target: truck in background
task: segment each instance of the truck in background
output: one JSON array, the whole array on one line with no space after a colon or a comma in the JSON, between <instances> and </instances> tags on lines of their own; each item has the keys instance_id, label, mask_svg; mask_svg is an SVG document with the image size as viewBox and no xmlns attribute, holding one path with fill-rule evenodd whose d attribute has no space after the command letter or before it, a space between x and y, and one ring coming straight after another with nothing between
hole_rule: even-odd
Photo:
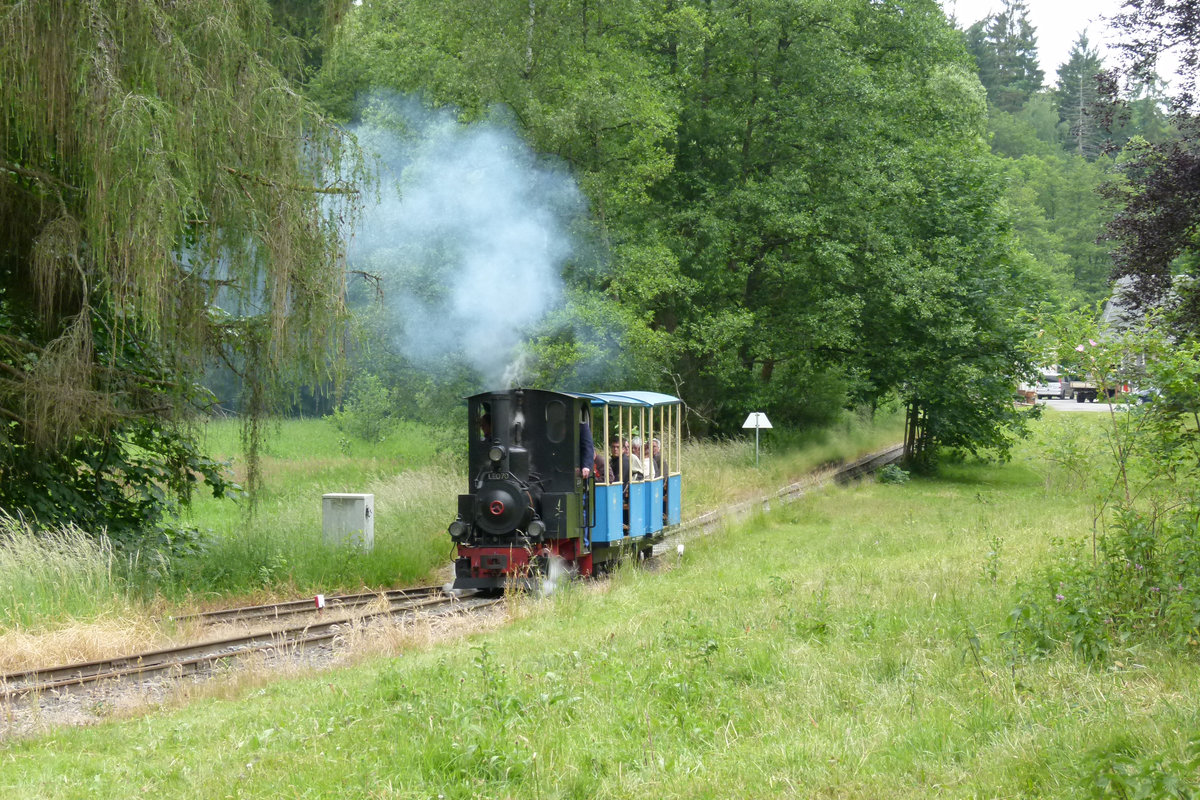
<instances>
[{"instance_id":1,"label":"truck in background","mask_svg":"<svg viewBox=\"0 0 1200 800\"><path fill-rule=\"evenodd\" d=\"M1099 390L1095 384L1082 377L1074 375L1063 375L1061 383L1061 395L1063 399L1074 399L1077 403L1093 402L1098 398Z\"/></svg>"}]
</instances>

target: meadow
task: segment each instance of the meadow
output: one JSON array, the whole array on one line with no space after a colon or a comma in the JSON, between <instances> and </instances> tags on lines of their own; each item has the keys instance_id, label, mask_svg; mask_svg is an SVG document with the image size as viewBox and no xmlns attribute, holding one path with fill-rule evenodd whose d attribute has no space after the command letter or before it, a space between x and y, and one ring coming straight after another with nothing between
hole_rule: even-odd
<instances>
[{"instance_id":1,"label":"meadow","mask_svg":"<svg viewBox=\"0 0 1200 800\"><path fill-rule=\"evenodd\" d=\"M121 553L96 536L70 529L53 536L33 537L19 520L0 519L0 670L22 668L38 658L28 637L103 623L110 639L113 627L144 628L156 617L172 612L297 597L444 582L453 553L446 529L457 508L456 494L466 489L464 446L456 432L401 422L379 441L368 442L344 436L329 419L281 420L272 425L262 457L263 486L252 509L246 499L216 499L198 494L183 514L183 522L202 531L201 545L195 552L165 556L159 552ZM688 441L683 458L688 465L686 515L691 516L794 481L819 464L850 459L899 439L898 419L890 414L867 420L852 416L832 430L780 436L767 442L761 467L754 469L754 440ZM375 505L374 549L368 554L322 541L322 494L331 492L372 493ZM204 425L205 448L229 463L234 481L244 481L245 471L237 420L215 420ZM103 654L83 644L76 652L55 649L56 657L84 660ZM23 637L20 649L11 643L14 636ZM97 637L80 635L77 640L88 643Z\"/></svg>"},{"instance_id":2,"label":"meadow","mask_svg":"<svg viewBox=\"0 0 1200 800\"><path fill-rule=\"evenodd\" d=\"M1078 659L1066 642L1049 651L1030 651L1009 634L1009 614L1021 589L1051 557L1064 530L1084 535L1091 514L1088 494L1030 441L1010 464L949 463L938 476L892 485L873 482L812 492L793 504L687 543L685 552L650 570L627 567L606 582L573 584L548 598L512 597L505 607L505 624L436 643L412 635L391 652L336 671L275 681L217 685L179 707L0 745L0 790L5 796L49 798L150 796L268 798L355 798L1106 797L1188 797L1195 793L1200 670L1193 660L1139 644L1100 662Z\"/></svg>"}]
</instances>

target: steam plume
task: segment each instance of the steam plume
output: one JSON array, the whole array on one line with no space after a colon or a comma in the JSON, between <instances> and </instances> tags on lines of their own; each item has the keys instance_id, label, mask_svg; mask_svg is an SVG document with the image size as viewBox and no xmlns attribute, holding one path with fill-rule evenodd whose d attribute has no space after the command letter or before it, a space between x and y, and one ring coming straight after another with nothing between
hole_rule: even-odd
<instances>
[{"instance_id":1,"label":"steam plume","mask_svg":"<svg viewBox=\"0 0 1200 800\"><path fill-rule=\"evenodd\" d=\"M365 106L364 122L353 129L365 149L380 156L380 202L367 210L349 253L351 266L383 275L386 304L393 316L393 345L411 360L425 364L458 355L474 367L488 384L496 384L521 369L523 341L532 327L563 303L562 266L572 253L569 224L585 211L582 195L566 172L540 158L507 127L494 122L461 125L450 110L428 110L411 98L376 96Z\"/></svg>"}]
</instances>

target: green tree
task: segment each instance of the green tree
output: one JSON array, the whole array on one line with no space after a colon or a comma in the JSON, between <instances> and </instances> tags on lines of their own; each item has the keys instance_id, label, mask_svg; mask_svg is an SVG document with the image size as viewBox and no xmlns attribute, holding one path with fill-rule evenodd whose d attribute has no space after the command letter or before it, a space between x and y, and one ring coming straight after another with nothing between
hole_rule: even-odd
<instances>
[{"instance_id":1,"label":"green tree","mask_svg":"<svg viewBox=\"0 0 1200 800\"><path fill-rule=\"evenodd\" d=\"M974 24L967 30L967 42L970 53L975 57L980 78L987 91L989 102L1002 110L1012 113L1018 111L1031 96L1042 88L1044 76L1037 59L1036 32L1028 17L1028 9L1024 0L1006 0L1001 11Z\"/></svg>"},{"instance_id":2,"label":"green tree","mask_svg":"<svg viewBox=\"0 0 1200 800\"><path fill-rule=\"evenodd\" d=\"M878 402L898 394L920 405L930 444L1003 444L988 430L1008 409L1008 382L1019 360L1008 314L1038 282L1025 280L1004 215L996 166L983 139L986 101L959 39L933 0L865 4L856 0L624 0L602 4L542 0L486 4L465 0L428 6L415 2L367 4L354 10L316 85L331 106L351 114L347 95L372 84L421 94L430 105L453 104L465 119L479 119L500 103L532 144L571 163L591 204L599 259L577 259L564 270L572 303L549 323L538 349L557 381L576 374L570 362L582 358L608 379L615 365L682 393L707 429L735 432L749 403L787 424L820 424L849 402ZM935 383L970 361L962 385L988 386L934 408ZM607 356L600 330L620 332L618 358Z\"/></svg>"},{"instance_id":3,"label":"green tree","mask_svg":"<svg viewBox=\"0 0 1200 800\"><path fill-rule=\"evenodd\" d=\"M1037 269L1054 287L1048 295L1060 302L1092 306L1109 295L1109 274L1112 268L1111 245L1102 239L1105 226L1112 216L1114 206L1096 190L1111 179L1111 163L1107 156L1093 162L1078 155L1060 151L1027 155L1005 160L1006 198L1020 248L1034 260Z\"/></svg>"},{"instance_id":4,"label":"green tree","mask_svg":"<svg viewBox=\"0 0 1200 800\"><path fill-rule=\"evenodd\" d=\"M0 332L0 413L7 422L0 437L0 507L31 513L42 521L82 521L138 541L170 505L164 489L185 498L197 475L223 489L214 465L203 463L182 422L204 395L193 386L207 358L238 354L247 382L250 439L271 392L289 377L326 370L342 317L341 224L353 192L343 173L342 135L294 90L301 63L296 43L277 30L265 2L207 0L166 6L130 0L15 2L0 3Z\"/></svg>"},{"instance_id":5,"label":"green tree","mask_svg":"<svg viewBox=\"0 0 1200 800\"><path fill-rule=\"evenodd\" d=\"M679 68L684 90L675 172L660 192L688 289L660 312L678 323L684 346L678 366L690 402L726 430L739 423L749 401L791 424L819 421L841 397L869 404L897 394L917 408L929 434L920 444L1002 445L998 437L977 438L1009 404L1003 375L1012 375L1020 355L1004 321L1019 293L1004 269L1008 237L998 199L999 185L982 137L986 110L982 91L945 19L926 3L873 4L710 3L704 5L705 46ZM935 385L952 373L973 389L937 406ZM980 353L995 353L995 362L965 368ZM963 297L991 297L982 303L963 302Z\"/></svg>"},{"instance_id":6,"label":"green tree","mask_svg":"<svg viewBox=\"0 0 1200 800\"><path fill-rule=\"evenodd\" d=\"M1086 33L1080 33L1066 60L1059 68L1055 94L1060 118L1067 129L1067 140L1072 150L1079 155L1092 159L1099 155L1107 138L1096 116L1095 106L1099 98L1098 77L1103 69L1103 61L1096 49L1090 48Z\"/></svg>"}]
</instances>

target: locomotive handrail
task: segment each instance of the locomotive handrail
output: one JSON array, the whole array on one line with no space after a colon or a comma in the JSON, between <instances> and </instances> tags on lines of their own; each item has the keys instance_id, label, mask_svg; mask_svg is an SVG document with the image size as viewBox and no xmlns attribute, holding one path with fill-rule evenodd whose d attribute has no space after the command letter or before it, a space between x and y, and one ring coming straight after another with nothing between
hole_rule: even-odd
<instances>
[{"instance_id":1,"label":"locomotive handrail","mask_svg":"<svg viewBox=\"0 0 1200 800\"><path fill-rule=\"evenodd\" d=\"M596 502L595 495L595 476L589 476L585 481L585 489L587 493L587 502L585 505L585 514L586 514L584 527L589 531L595 527L595 506ZM588 538L590 544L590 535Z\"/></svg>"}]
</instances>

